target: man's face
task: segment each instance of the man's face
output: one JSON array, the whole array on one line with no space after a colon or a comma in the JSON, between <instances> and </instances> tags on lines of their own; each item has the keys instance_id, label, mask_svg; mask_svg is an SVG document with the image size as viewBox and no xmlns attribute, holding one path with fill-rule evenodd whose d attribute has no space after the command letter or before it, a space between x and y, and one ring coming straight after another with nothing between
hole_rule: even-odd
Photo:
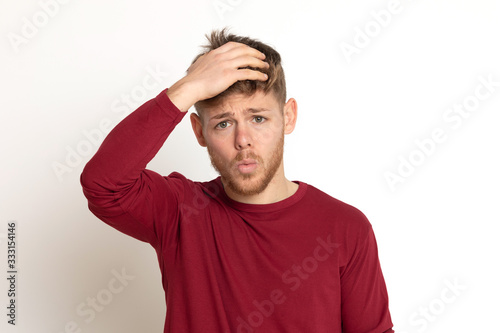
<instances>
[{"instance_id":1,"label":"man's face","mask_svg":"<svg viewBox=\"0 0 500 333\"><path fill-rule=\"evenodd\" d=\"M208 151L213 166L220 174L224 185L238 195L252 195L260 193L269 185L279 169L282 173L283 165L284 125L283 109L272 93L268 94L259 91L252 96L236 95L227 96L221 105L203 110L202 123L203 139Z\"/></svg>"}]
</instances>

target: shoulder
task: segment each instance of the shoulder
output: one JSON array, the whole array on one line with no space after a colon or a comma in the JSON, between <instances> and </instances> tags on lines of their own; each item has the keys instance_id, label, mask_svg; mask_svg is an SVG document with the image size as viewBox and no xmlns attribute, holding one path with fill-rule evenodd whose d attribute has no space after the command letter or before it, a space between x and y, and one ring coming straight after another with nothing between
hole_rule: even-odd
<instances>
[{"instance_id":1,"label":"shoulder","mask_svg":"<svg viewBox=\"0 0 500 333\"><path fill-rule=\"evenodd\" d=\"M312 206L319 214L339 227L343 227L348 231L362 234L366 236L371 230L372 228L371 224L365 214L358 208L326 193L312 185L307 184L307 192L305 198L307 204Z\"/></svg>"}]
</instances>

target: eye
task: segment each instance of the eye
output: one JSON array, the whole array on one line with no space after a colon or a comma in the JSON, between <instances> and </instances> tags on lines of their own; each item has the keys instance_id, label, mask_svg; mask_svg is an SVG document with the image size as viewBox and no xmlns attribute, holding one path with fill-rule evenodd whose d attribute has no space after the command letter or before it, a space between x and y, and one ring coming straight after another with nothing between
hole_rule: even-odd
<instances>
[{"instance_id":1,"label":"eye","mask_svg":"<svg viewBox=\"0 0 500 333\"><path fill-rule=\"evenodd\" d=\"M216 128L223 129L228 127L229 125L227 121L223 121L219 123L216 126Z\"/></svg>"},{"instance_id":2,"label":"eye","mask_svg":"<svg viewBox=\"0 0 500 333\"><path fill-rule=\"evenodd\" d=\"M265 118L262 116L256 116L255 115L254 120L256 123L261 123L265 121Z\"/></svg>"}]
</instances>

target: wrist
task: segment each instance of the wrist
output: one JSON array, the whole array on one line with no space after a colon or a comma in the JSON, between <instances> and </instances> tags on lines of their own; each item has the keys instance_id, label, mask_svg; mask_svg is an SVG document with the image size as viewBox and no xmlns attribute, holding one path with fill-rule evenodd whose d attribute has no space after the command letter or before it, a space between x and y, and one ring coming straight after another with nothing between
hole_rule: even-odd
<instances>
[{"instance_id":1,"label":"wrist","mask_svg":"<svg viewBox=\"0 0 500 333\"><path fill-rule=\"evenodd\" d=\"M191 88L190 82L185 82L181 79L182 80L178 81L168 89L166 93L171 101L179 110L184 112L189 110L190 106L191 107L198 101L194 93L196 90Z\"/></svg>"}]
</instances>

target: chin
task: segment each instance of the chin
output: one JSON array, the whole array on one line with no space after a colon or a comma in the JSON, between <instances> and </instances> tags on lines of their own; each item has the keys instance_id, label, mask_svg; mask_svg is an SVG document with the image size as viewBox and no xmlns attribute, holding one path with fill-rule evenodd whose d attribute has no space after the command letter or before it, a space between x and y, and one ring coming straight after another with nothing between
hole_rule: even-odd
<instances>
[{"instance_id":1,"label":"chin","mask_svg":"<svg viewBox=\"0 0 500 333\"><path fill-rule=\"evenodd\" d=\"M235 176L223 177L225 184L230 190L236 194L246 196L254 195L262 193L268 186L272 179L274 175L264 174L260 172L249 174L238 174Z\"/></svg>"}]
</instances>

